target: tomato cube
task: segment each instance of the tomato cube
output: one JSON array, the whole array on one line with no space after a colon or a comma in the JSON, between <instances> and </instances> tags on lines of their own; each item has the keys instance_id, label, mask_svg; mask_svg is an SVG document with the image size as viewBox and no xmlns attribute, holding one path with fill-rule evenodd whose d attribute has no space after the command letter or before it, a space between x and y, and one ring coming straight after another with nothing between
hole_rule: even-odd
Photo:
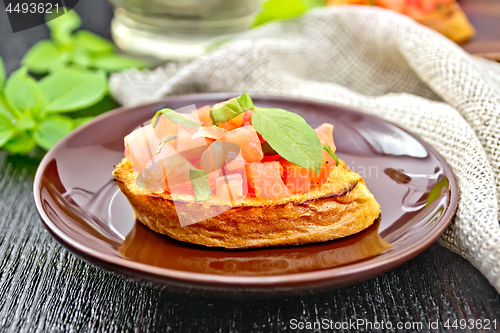
<instances>
[{"instance_id":1,"label":"tomato cube","mask_svg":"<svg viewBox=\"0 0 500 333\"><path fill-rule=\"evenodd\" d=\"M236 144L240 147L242 155L245 161L249 163L261 161L264 156L261 144L256 132L253 126L244 126L225 133L221 136L220 141L225 142L231 142Z\"/></svg>"},{"instance_id":2,"label":"tomato cube","mask_svg":"<svg viewBox=\"0 0 500 333\"><path fill-rule=\"evenodd\" d=\"M254 194L257 198L264 199L277 199L289 197L291 196L291 192L285 185L281 177L283 172L283 168L279 162L276 161L272 162L267 162L263 163L259 162L254 162L246 165L246 173L248 181L248 186L249 192Z\"/></svg>"}]
</instances>

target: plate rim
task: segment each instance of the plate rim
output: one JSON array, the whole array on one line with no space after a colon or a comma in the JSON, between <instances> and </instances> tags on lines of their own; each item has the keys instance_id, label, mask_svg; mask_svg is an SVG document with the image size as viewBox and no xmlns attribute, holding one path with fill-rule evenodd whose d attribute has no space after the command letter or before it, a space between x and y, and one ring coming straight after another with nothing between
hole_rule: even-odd
<instances>
[{"instance_id":1,"label":"plate rim","mask_svg":"<svg viewBox=\"0 0 500 333\"><path fill-rule=\"evenodd\" d=\"M103 253L85 245L69 236L56 226L48 216L42 206L40 193L41 177L49 161L53 159L55 152L69 139L95 123L118 114L171 102L189 100L193 98L216 98L222 100L233 97L239 92L218 92L214 93L191 94L170 96L153 102L130 107L123 106L100 115L71 132L63 138L51 149L45 155L39 165L36 172L33 185L33 193L36 209L44 225L56 240L71 251L91 264L95 264L94 259L105 266L117 270L144 275L155 280L174 280L186 283L199 283L206 285L242 288L253 286L266 287L289 286L299 284L306 284L329 280L343 280L352 279L353 282L382 274L412 259L432 245L441 236L451 223L457 209L459 196L459 189L453 170L437 150L418 135L380 117L352 108L337 104L303 98L264 94L251 94L256 99L262 99L303 103L305 102L328 108L336 108L344 112L352 113L375 118L398 128L409 134L422 144L434 154L444 168L448 178L450 189L450 195L446 211L440 218L439 226L433 230L432 234L401 253L380 259L371 263L364 261L316 271L275 275L243 276L222 275L182 271L145 264Z\"/></svg>"}]
</instances>

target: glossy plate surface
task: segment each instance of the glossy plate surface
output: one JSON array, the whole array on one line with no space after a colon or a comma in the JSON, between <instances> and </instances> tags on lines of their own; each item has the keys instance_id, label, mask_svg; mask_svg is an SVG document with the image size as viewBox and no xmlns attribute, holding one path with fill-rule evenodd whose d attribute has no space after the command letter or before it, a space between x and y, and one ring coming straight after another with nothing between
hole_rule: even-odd
<instances>
[{"instance_id":1,"label":"glossy plate surface","mask_svg":"<svg viewBox=\"0 0 500 333\"><path fill-rule=\"evenodd\" d=\"M380 274L409 260L427 248L441 235L452 219L458 200L458 190L453 173L442 157L430 146L417 137L381 119L359 112L332 105L302 100L265 96L252 96L256 106L282 108L301 114L313 128L326 121L335 125L334 135L338 155L354 171L363 176L369 189L381 205L382 215L374 225L359 234L339 240L313 245L234 251L208 248L179 242L153 232L134 220L132 208L112 180L111 174L114 166L123 158L123 138L136 127L151 118L157 110L166 107L176 109L194 104L198 107L226 100L235 95L218 93L171 97L157 103L131 108L123 108L105 114L68 135L45 156L38 169L34 185L35 202L39 213L47 228L56 239L76 254L95 264L139 278L152 280L175 288L234 293L264 293L276 294L301 292L348 284Z\"/></svg>"}]
</instances>

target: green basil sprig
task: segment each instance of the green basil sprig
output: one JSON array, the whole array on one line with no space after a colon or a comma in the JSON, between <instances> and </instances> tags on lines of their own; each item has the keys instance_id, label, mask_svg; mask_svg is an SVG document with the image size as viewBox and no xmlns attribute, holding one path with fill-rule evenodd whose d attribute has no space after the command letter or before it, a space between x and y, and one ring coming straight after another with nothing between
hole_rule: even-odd
<instances>
[{"instance_id":1,"label":"green basil sprig","mask_svg":"<svg viewBox=\"0 0 500 333\"><path fill-rule=\"evenodd\" d=\"M50 29L52 40L43 40L35 44L26 54L21 61L22 65L28 68L30 72L42 75L70 65L85 68L103 70L107 72L115 72L130 68L136 68L141 69L149 67L148 63L138 59L115 53L115 46L111 41L85 30L74 31L79 28L81 24L81 20L75 10L66 10L65 14L53 19L47 21L47 25Z\"/></svg>"},{"instance_id":2,"label":"green basil sprig","mask_svg":"<svg viewBox=\"0 0 500 333\"><path fill-rule=\"evenodd\" d=\"M74 118L60 114L71 112L90 107L101 101L108 91L106 76L101 72L88 72L76 69L66 68L59 69L48 75L38 82L27 73L27 68L23 67L16 71L6 80L3 63L0 58L0 148L6 149L15 153L24 154L31 152L37 145L48 150L65 135L78 126L91 119L91 117Z\"/></svg>"},{"instance_id":3,"label":"green basil sprig","mask_svg":"<svg viewBox=\"0 0 500 333\"><path fill-rule=\"evenodd\" d=\"M156 120L159 116L163 114L164 115L173 122L177 124L179 124L187 128L197 128L202 126L201 124L194 122L180 114L171 109L165 108L166 109L159 110L154 116L151 121L151 122L154 128L157 125Z\"/></svg>"},{"instance_id":4,"label":"green basil sprig","mask_svg":"<svg viewBox=\"0 0 500 333\"><path fill-rule=\"evenodd\" d=\"M339 160L335 153L334 154L330 146L326 145L322 145L323 149L327 151L332 158L336 161L336 166L340 165L339 164Z\"/></svg>"},{"instance_id":5,"label":"green basil sprig","mask_svg":"<svg viewBox=\"0 0 500 333\"><path fill-rule=\"evenodd\" d=\"M209 184L206 171L202 170L195 169L191 169L189 173L189 177L195 194L195 201L207 201L212 193L211 188Z\"/></svg>"},{"instance_id":6,"label":"green basil sprig","mask_svg":"<svg viewBox=\"0 0 500 333\"><path fill-rule=\"evenodd\" d=\"M245 94L231 100L226 103L221 107L210 111L210 115L213 122L216 125L222 124L244 112L250 110L254 108L253 102L249 94L245 92Z\"/></svg>"},{"instance_id":7,"label":"green basil sprig","mask_svg":"<svg viewBox=\"0 0 500 333\"><path fill-rule=\"evenodd\" d=\"M297 165L308 169L312 169L315 173L319 173L323 159L322 152L322 145L316 133L306 122L303 118L296 114L282 109L274 108L265 108L255 107L252 116L252 123L256 130L271 147L281 156L285 159Z\"/></svg>"},{"instance_id":8,"label":"green basil sprig","mask_svg":"<svg viewBox=\"0 0 500 333\"><path fill-rule=\"evenodd\" d=\"M169 135L171 136L166 136L160 143L157 149L156 153L158 154L166 143L170 141L174 140L179 136L177 135Z\"/></svg>"}]
</instances>

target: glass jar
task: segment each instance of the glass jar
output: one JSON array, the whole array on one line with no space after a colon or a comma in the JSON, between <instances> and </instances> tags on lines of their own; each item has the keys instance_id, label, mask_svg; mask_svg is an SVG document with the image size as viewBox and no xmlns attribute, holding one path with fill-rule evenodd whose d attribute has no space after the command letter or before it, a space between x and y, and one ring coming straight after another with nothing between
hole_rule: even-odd
<instances>
[{"instance_id":1,"label":"glass jar","mask_svg":"<svg viewBox=\"0 0 500 333\"><path fill-rule=\"evenodd\" d=\"M235 35L248 29L252 24L260 6L260 0L109 0L115 6L115 16L112 23L112 35L115 42L121 49L134 53L151 56L164 60L175 59L192 59L202 54L215 45Z\"/></svg>"}]
</instances>

